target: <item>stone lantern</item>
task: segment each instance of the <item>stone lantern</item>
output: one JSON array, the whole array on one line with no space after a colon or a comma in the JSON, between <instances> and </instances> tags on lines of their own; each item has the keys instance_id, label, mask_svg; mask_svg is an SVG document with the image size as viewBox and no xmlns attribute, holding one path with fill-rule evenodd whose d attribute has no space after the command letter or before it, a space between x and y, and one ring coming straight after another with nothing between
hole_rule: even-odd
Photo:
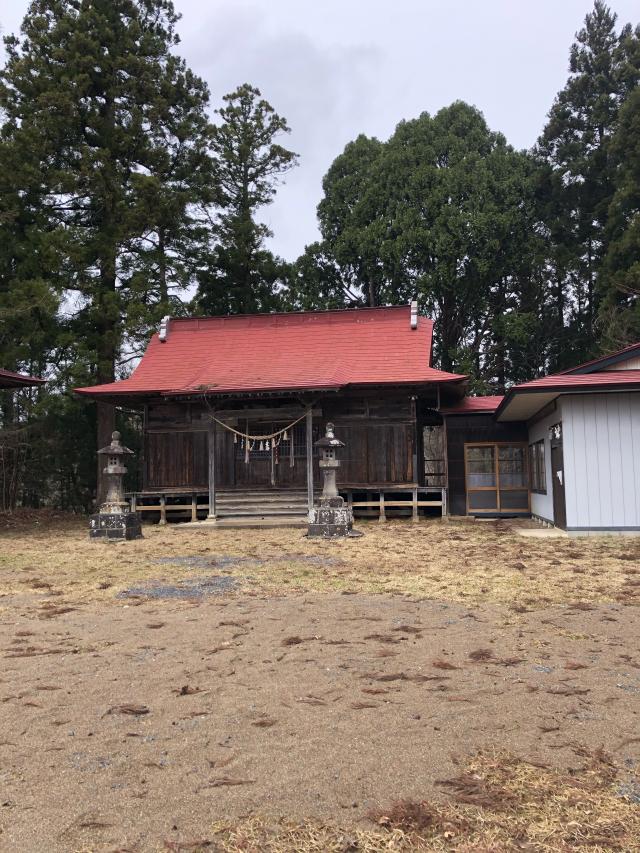
<instances>
[{"instance_id":1,"label":"stone lantern","mask_svg":"<svg viewBox=\"0 0 640 853\"><path fill-rule=\"evenodd\" d=\"M336 471L341 464L336 455L337 449L345 446L343 442L335 437L333 423L327 423L325 436L318 440L314 445L321 450L321 458L319 464L322 471L324 480L322 494L318 503L312 511L307 535L311 537L322 537L329 538L345 536L357 536L362 535L352 530L353 522L353 514L351 509L345 505L344 499L338 495L336 480Z\"/></svg>"},{"instance_id":2,"label":"stone lantern","mask_svg":"<svg viewBox=\"0 0 640 853\"><path fill-rule=\"evenodd\" d=\"M106 457L106 465L102 472L107 476L107 491L106 500L100 507L99 511L90 517L90 538L120 539L125 540L133 539L142 537L140 520L137 514L130 511L129 505L124 496L123 479L128 470L124 465L124 456L133 455L132 451L121 444L119 432L113 431L110 445L99 450L97 455Z\"/></svg>"}]
</instances>

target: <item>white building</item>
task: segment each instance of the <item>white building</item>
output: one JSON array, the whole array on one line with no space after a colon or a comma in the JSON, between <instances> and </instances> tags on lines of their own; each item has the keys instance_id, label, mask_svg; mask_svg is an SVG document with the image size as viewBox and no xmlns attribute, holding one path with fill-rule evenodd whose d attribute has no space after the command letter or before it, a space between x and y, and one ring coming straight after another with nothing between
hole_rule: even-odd
<instances>
[{"instance_id":1,"label":"white building","mask_svg":"<svg viewBox=\"0 0 640 853\"><path fill-rule=\"evenodd\" d=\"M524 422L528 431L530 504L531 514L575 534L631 533L640 534L640 342L618 352L566 371L516 386L509 390L493 415L499 423Z\"/></svg>"}]
</instances>

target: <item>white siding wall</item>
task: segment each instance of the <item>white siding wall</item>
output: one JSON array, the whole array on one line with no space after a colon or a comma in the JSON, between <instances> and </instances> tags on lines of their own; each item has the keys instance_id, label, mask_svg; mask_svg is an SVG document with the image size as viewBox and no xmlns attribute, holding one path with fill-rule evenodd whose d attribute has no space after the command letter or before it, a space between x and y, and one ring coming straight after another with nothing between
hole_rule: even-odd
<instances>
[{"instance_id":1,"label":"white siding wall","mask_svg":"<svg viewBox=\"0 0 640 853\"><path fill-rule=\"evenodd\" d=\"M529 444L544 438L545 446L546 494L531 493L531 513L550 522L554 522L552 487L551 460L551 449L548 428L561 420L560 408L529 428Z\"/></svg>"},{"instance_id":2,"label":"white siding wall","mask_svg":"<svg viewBox=\"0 0 640 853\"><path fill-rule=\"evenodd\" d=\"M567 521L567 528L600 529L640 528L640 393L602 393L595 395L565 396L561 402Z\"/></svg>"},{"instance_id":3,"label":"white siding wall","mask_svg":"<svg viewBox=\"0 0 640 853\"><path fill-rule=\"evenodd\" d=\"M617 363L609 367L608 370L638 369L640 369L640 357L635 357L625 361Z\"/></svg>"}]
</instances>

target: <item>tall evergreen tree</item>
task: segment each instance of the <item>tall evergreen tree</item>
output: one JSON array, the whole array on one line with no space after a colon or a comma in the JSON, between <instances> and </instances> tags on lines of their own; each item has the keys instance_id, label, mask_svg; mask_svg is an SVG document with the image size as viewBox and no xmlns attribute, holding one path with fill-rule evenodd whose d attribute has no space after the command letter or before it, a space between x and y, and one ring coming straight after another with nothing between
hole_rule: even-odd
<instances>
[{"instance_id":1,"label":"tall evergreen tree","mask_svg":"<svg viewBox=\"0 0 640 853\"><path fill-rule=\"evenodd\" d=\"M297 155L278 143L276 138L290 131L285 119L278 115L257 89L245 84L224 97L225 105L218 111L221 121L213 131L212 151L216 160L216 174L220 210L214 223L217 243L200 273L196 306L207 314L248 313L271 310L279 303L275 285L285 277L286 265L265 248L264 240L272 234L267 226L256 220L259 210L273 201L279 178L297 163Z\"/></svg>"},{"instance_id":2,"label":"tall evergreen tree","mask_svg":"<svg viewBox=\"0 0 640 853\"><path fill-rule=\"evenodd\" d=\"M598 311L598 273L607 248L607 217L614 191L615 166L610 153L610 145L617 126L620 107L638 82L640 29L633 31L629 24L620 33L616 32L616 16L602 0L596 0L593 11L586 16L584 26L578 33L570 52L570 76L563 90L559 93L549 114L549 120L538 142L537 154L549 167L546 184L544 217L553 250L550 257L549 273L555 295L555 333L558 345L555 358L557 366L591 355L595 348L595 321Z\"/></svg>"},{"instance_id":3,"label":"tall evergreen tree","mask_svg":"<svg viewBox=\"0 0 640 853\"><path fill-rule=\"evenodd\" d=\"M291 298L295 305L318 307L339 304L399 304L418 295L422 308L436 320L435 351L444 369L464 369L478 377L478 387L502 388L509 379L526 377L543 360L535 333L544 319L539 274L540 245L534 199L537 169L531 158L510 148L501 134L491 132L479 111L460 101L432 116L426 113L412 121L402 121L386 144L361 136L334 161L323 182L325 195L317 210L323 241L309 247L297 263L291 285ZM308 283L320 280L324 285L316 289L314 304Z\"/></svg>"},{"instance_id":4,"label":"tall evergreen tree","mask_svg":"<svg viewBox=\"0 0 640 853\"><path fill-rule=\"evenodd\" d=\"M608 242L607 253L604 260L600 285L602 298L600 320L603 349L614 350L640 340L640 87L636 89L621 110L618 128L611 145L611 153L618 165L615 180L616 190L609 209L607 232Z\"/></svg>"},{"instance_id":5,"label":"tall evergreen tree","mask_svg":"<svg viewBox=\"0 0 640 853\"><path fill-rule=\"evenodd\" d=\"M170 284L180 287L186 282L182 269L190 206L208 201L210 191L209 126L206 118L207 88L172 51L179 41L174 28L178 18L170 0L33 0L19 36L4 39L9 58L0 78L0 107L7 117L2 138L25 158L26 191L38 198L38 208L48 218L50 238L64 258L59 273L43 262L41 275L62 277L65 301L76 309L68 329L68 367L71 381L111 382L116 376L121 355L132 333L140 334L169 301ZM97 442L107 444L116 418L112 407L97 403Z\"/></svg>"}]
</instances>

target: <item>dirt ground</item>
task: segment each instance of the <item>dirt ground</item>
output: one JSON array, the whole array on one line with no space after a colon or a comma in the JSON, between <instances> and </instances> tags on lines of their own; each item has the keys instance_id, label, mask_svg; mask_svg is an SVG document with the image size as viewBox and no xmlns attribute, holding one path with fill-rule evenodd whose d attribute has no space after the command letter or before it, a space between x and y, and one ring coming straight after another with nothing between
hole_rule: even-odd
<instances>
[{"instance_id":1,"label":"dirt ground","mask_svg":"<svg viewBox=\"0 0 640 853\"><path fill-rule=\"evenodd\" d=\"M524 540L509 524L428 523L363 524L364 538L333 543L305 540L300 530L236 531L146 527L144 541L112 545L88 542L84 522L39 515L4 519L0 534L0 849L13 851L302 850L442 850L471 851L640 850L640 541L630 539Z\"/></svg>"}]
</instances>

